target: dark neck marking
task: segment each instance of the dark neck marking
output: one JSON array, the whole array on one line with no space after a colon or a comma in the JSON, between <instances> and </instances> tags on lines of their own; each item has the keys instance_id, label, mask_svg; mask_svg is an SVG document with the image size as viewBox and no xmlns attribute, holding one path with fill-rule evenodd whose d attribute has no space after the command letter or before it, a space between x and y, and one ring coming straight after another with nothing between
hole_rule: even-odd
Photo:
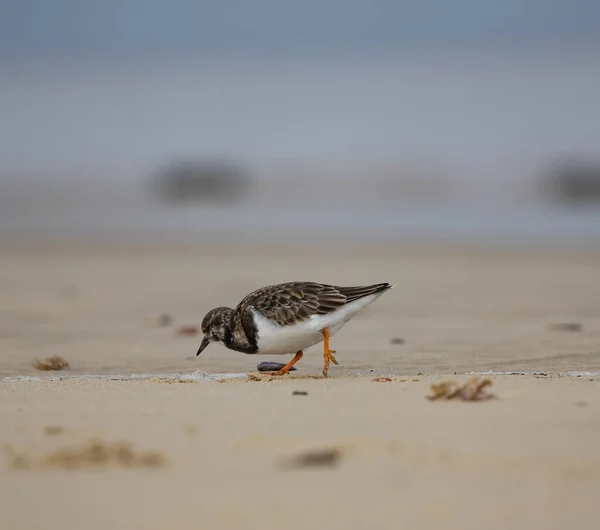
<instances>
[{"instance_id":1,"label":"dark neck marking","mask_svg":"<svg viewBox=\"0 0 600 530\"><path fill-rule=\"evenodd\" d=\"M223 343L229 349L248 354L252 354L257 353L258 349L257 340L258 339L257 330L250 310L241 311L236 308L231 314L228 324L225 328L225 333Z\"/></svg>"}]
</instances>

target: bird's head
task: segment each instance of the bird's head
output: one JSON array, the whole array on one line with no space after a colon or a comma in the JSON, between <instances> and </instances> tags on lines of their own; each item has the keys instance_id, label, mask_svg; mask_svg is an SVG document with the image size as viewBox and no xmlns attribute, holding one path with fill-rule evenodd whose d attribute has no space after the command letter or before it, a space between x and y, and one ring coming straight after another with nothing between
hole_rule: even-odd
<instances>
[{"instance_id":1,"label":"bird's head","mask_svg":"<svg viewBox=\"0 0 600 530\"><path fill-rule=\"evenodd\" d=\"M225 307L220 307L210 310L204 317L201 325L201 329L204 336L196 355L198 355L212 342L223 342L225 337L226 328L228 327L231 315L232 309Z\"/></svg>"}]
</instances>

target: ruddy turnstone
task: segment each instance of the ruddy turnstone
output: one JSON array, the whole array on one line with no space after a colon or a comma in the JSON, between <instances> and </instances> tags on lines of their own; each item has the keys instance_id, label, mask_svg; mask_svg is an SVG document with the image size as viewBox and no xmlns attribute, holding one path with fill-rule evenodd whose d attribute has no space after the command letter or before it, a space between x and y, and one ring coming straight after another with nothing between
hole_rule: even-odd
<instances>
[{"instance_id":1,"label":"ruddy turnstone","mask_svg":"<svg viewBox=\"0 0 600 530\"><path fill-rule=\"evenodd\" d=\"M362 309L369 305L394 285L383 283L366 286L342 287L310 282L290 282L261 288L246 296L236 308L220 307L211 310L204 317L201 327L204 337L198 350L197 356L212 342L219 342L231 350L249 354L296 354L291 361L273 374L284 375L303 357L303 350L324 341L324 360L323 375L327 376L330 363L338 364L328 340Z\"/></svg>"}]
</instances>

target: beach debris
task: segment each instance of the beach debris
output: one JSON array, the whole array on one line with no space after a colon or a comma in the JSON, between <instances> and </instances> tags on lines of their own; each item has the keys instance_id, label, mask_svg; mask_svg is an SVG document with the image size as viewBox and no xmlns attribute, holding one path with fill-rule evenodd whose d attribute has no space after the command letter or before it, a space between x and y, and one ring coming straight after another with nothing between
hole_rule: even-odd
<instances>
[{"instance_id":1,"label":"beach debris","mask_svg":"<svg viewBox=\"0 0 600 530\"><path fill-rule=\"evenodd\" d=\"M178 335L186 335L190 336L197 335L200 329L196 326L188 325L184 325L177 330Z\"/></svg>"},{"instance_id":2,"label":"beach debris","mask_svg":"<svg viewBox=\"0 0 600 530\"><path fill-rule=\"evenodd\" d=\"M326 448L307 451L294 456L284 461L283 466L287 468L303 468L326 467L334 467L340 463L343 455L342 451L338 448Z\"/></svg>"},{"instance_id":3,"label":"beach debris","mask_svg":"<svg viewBox=\"0 0 600 530\"><path fill-rule=\"evenodd\" d=\"M44 432L46 435L50 435L50 436L63 434L66 430L64 427L57 425L49 425L44 428Z\"/></svg>"},{"instance_id":4,"label":"beach debris","mask_svg":"<svg viewBox=\"0 0 600 530\"><path fill-rule=\"evenodd\" d=\"M151 380L157 383L164 384L190 384L195 383L197 382L192 379L160 379L156 378L158 379Z\"/></svg>"},{"instance_id":5,"label":"beach debris","mask_svg":"<svg viewBox=\"0 0 600 530\"><path fill-rule=\"evenodd\" d=\"M158 324L161 326L166 327L172 324L173 320L172 316L166 313L162 314L158 317Z\"/></svg>"},{"instance_id":6,"label":"beach debris","mask_svg":"<svg viewBox=\"0 0 600 530\"><path fill-rule=\"evenodd\" d=\"M278 371L282 369L287 364L283 363L266 361L258 364L256 369L260 372L273 371ZM288 371L296 371L297 369L292 366Z\"/></svg>"},{"instance_id":7,"label":"beach debris","mask_svg":"<svg viewBox=\"0 0 600 530\"><path fill-rule=\"evenodd\" d=\"M13 469L21 470L25 470L30 469L32 464L31 460L27 455L16 454L10 457L9 466Z\"/></svg>"},{"instance_id":8,"label":"beach debris","mask_svg":"<svg viewBox=\"0 0 600 530\"><path fill-rule=\"evenodd\" d=\"M247 376L248 381L261 381L265 379L261 376L261 374L248 373Z\"/></svg>"},{"instance_id":9,"label":"beach debris","mask_svg":"<svg viewBox=\"0 0 600 530\"><path fill-rule=\"evenodd\" d=\"M432 394L426 397L430 400L436 400L445 399L443 400L459 399L463 401L481 401L488 400L495 397L494 395L486 392L485 389L493 384L490 379L480 379L475 377L470 379L462 385L452 381L448 381L437 384L431 384L431 390Z\"/></svg>"},{"instance_id":10,"label":"beach debris","mask_svg":"<svg viewBox=\"0 0 600 530\"><path fill-rule=\"evenodd\" d=\"M37 360L32 364L37 370L44 371L56 371L65 369L69 368L69 364L67 360L60 356L55 355L55 356L48 357L43 361Z\"/></svg>"},{"instance_id":11,"label":"beach debris","mask_svg":"<svg viewBox=\"0 0 600 530\"><path fill-rule=\"evenodd\" d=\"M392 379L388 377L378 377L371 380L374 382L392 382Z\"/></svg>"},{"instance_id":12,"label":"beach debris","mask_svg":"<svg viewBox=\"0 0 600 530\"><path fill-rule=\"evenodd\" d=\"M562 323L554 323L549 326L550 331L561 332L580 332L584 330L582 324L573 322L564 322Z\"/></svg>"},{"instance_id":13,"label":"beach debris","mask_svg":"<svg viewBox=\"0 0 600 530\"><path fill-rule=\"evenodd\" d=\"M308 395L308 392L300 390L294 390L292 393L292 395L299 395L304 396Z\"/></svg>"},{"instance_id":14,"label":"beach debris","mask_svg":"<svg viewBox=\"0 0 600 530\"><path fill-rule=\"evenodd\" d=\"M267 381L271 379L267 374L263 376L262 374L258 373L259 374L252 373L248 373L247 376L248 381L262 381L267 380Z\"/></svg>"},{"instance_id":15,"label":"beach debris","mask_svg":"<svg viewBox=\"0 0 600 530\"><path fill-rule=\"evenodd\" d=\"M406 343L406 341L402 338L398 337L394 337L390 341L392 345L402 345Z\"/></svg>"},{"instance_id":16,"label":"beach debris","mask_svg":"<svg viewBox=\"0 0 600 530\"><path fill-rule=\"evenodd\" d=\"M308 379L321 380L325 377L321 375L312 374L302 375L287 374L283 376L278 375L274 375L269 372L268 373L254 372L250 372L246 374L246 381L262 382L281 381L293 379L296 380L304 380Z\"/></svg>"},{"instance_id":17,"label":"beach debris","mask_svg":"<svg viewBox=\"0 0 600 530\"><path fill-rule=\"evenodd\" d=\"M169 313L164 313L157 316L148 316L142 318L142 322L145 327L153 328L162 327L168 327L173 323L174 319Z\"/></svg>"},{"instance_id":18,"label":"beach debris","mask_svg":"<svg viewBox=\"0 0 600 530\"><path fill-rule=\"evenodd\" d=\"M36 456L8 451L10 468L24 470L51 469L81 469L94 468L98 469L115 468L157 468L165 466L168 460L162 453L153 451L136 451L129 442L105 442L93 440L80 445L62 448L43 455Z\"/></svg>"}]
</instances>

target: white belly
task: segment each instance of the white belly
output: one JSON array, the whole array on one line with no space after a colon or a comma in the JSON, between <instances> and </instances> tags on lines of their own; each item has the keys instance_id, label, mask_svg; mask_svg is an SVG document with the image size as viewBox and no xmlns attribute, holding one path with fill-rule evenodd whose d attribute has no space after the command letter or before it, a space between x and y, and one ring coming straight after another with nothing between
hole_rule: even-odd
<instances>
[{"instance_id":1,"label":"white belly","mask_svg":"<svg viewBox=\"0 0 600 530\"><path fill-rule=\"evenodd\" d=\"M280 326L267 319L253 308L253 313L258 335L258 354L290 354L306 349L324 340L322 330L327 327L330 336L334 335L339 329L362 309L371 303L383 293L377 293L360 299L348 304L332 313L324 315L314 315L304 322L290 326Z\"/></svg>"}]
</instances>

